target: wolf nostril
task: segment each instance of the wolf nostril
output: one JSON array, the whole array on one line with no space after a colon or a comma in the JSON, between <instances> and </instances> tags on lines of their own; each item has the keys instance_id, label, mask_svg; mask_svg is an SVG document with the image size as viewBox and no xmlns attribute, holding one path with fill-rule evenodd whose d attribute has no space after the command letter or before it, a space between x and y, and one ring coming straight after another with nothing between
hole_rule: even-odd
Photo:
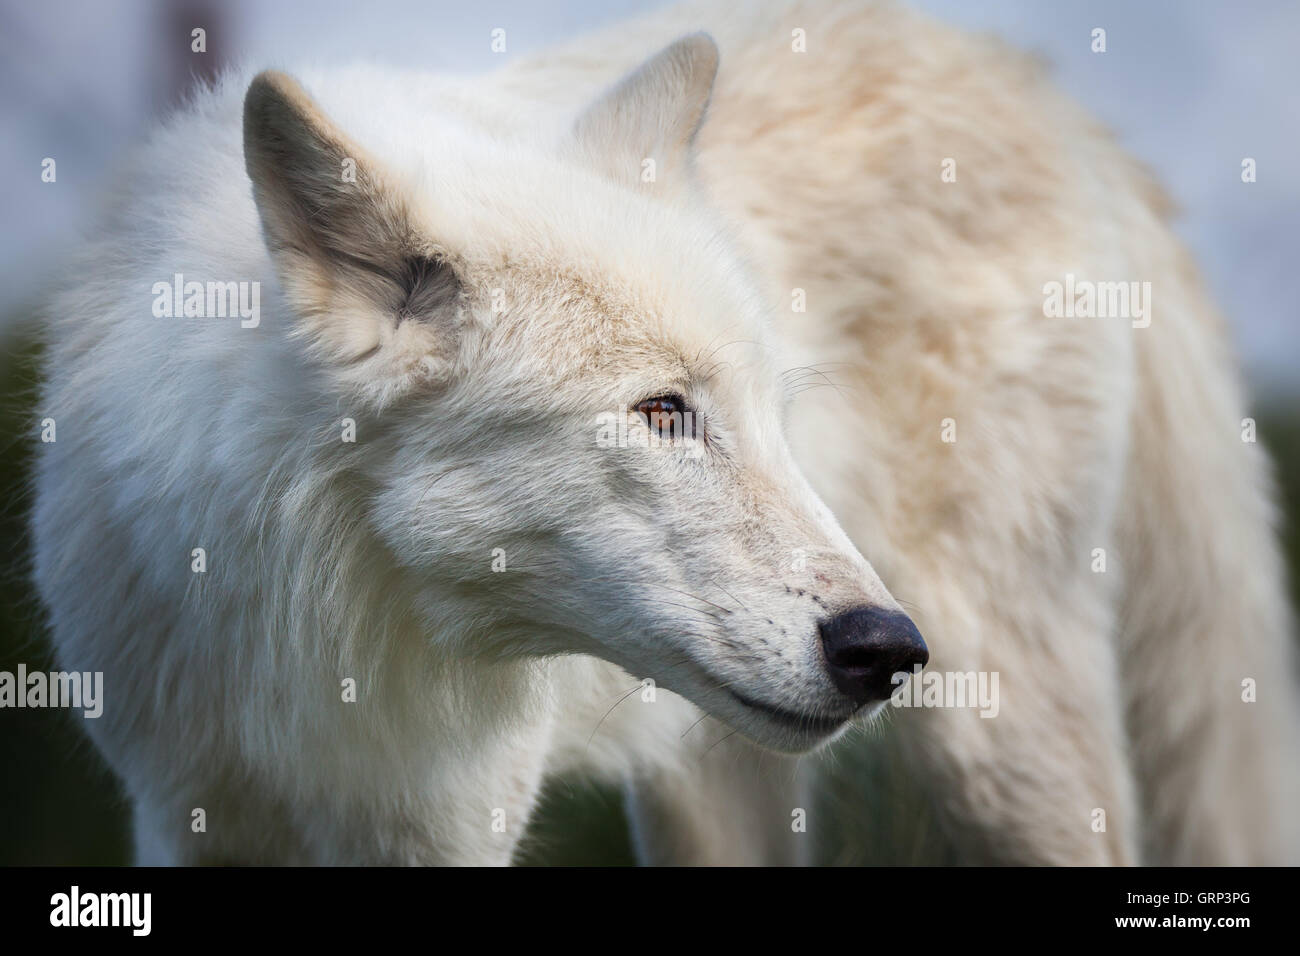
<instances>
[{"instance_id":1,"label":"wolf nostril","mask_svg":"<svg viewBox=\"0 0 1300 956\"><path fill-rule=\"evenodd\" d=\"M836 688L859 703L888 699L894 690L893 675L900 672L911 673L916 666L924 666L928 661L928 649L921 635L909 617L901 612L863 606L843 612L821 622L819 628L829 672Z\"/></svg>"}]
</instances>

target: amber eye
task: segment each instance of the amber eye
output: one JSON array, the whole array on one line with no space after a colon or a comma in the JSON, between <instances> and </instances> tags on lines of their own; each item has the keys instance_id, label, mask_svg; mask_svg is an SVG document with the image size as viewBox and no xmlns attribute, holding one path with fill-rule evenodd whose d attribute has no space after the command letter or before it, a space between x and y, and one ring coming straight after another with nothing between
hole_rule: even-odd
<instances>
[{"instance_id":1,"label":"amber eye","mask_svg":"<svg viewBox=\"0 0 1300 956\"><path fill-rule=\"evenodd\" d=\"M645 419L651 430L663 439L695 436L696 428L695 414L679 395L665 395L641 401L633 409Z\"/></svg>"}]
</instances>

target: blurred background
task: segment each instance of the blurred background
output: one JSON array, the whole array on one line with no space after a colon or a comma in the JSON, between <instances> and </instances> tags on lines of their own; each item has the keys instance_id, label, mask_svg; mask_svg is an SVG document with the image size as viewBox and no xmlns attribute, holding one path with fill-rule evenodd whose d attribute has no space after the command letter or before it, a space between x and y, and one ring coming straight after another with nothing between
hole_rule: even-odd
<instances>
[{"instance_id":1,"label":"blurred background","mask_svg":"<svg viewBox=\"0 0 1300 956\"><path fill-rule=\"evenodd\" d=\"M80 235L95 228L99 198L122 153L192 88L234 61L262 67L361 60L455 72L484 71L595 27L661 6L653 0L486 0L472 4L422 0L121 0L46 0L40 3L0 2L0 210L0 671L52 666L27 577L27 473L39 428L34 409L40 302ZM913 0L912 4L954 24L998 35L1051 63L1056 83L1116 131L1122 143L1151 167L1184 211L1178 224L1233 327L1261 432L1278 465L1294 594L1300 560L1295 520L1300 511L1300 297L1289 287L1300 253L1300 64L1300 5L1292 0L1149 0L1138 5L1124 0ZM0 864L111 864L129 862L128 817L116 784L65 710L0 710ZM825 795L839 821L823 854L836 863L951 863L951 854L902 780L879 772L889 756L889 734L848 740L840 749L840 773L853 784ZM574 781L552 784L521 862L556 864L631 863L619 793ZM491 30L507 30L507 52L490 52ZM1256 160L1257 182L1241 182L1242 158ZM42 160L57 160L57 182L41 182ZM1091 32L1105 28L1107 53L1092 53ZM206 31L206 52L192 52L191 30Z\"/></svg>"}]
</instances>

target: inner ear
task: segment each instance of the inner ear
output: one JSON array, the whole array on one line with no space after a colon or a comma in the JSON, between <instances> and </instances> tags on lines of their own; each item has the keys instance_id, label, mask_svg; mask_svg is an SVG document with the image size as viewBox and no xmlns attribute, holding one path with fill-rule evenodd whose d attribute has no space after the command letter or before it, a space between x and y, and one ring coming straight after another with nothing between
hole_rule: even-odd
<instances>
[{"instance_id":1,"label":"inner ear","mask_svg":"<svg viewBox=\"0 0 1300 956\"><path fill-rule=\"evenodd\" d=\"M401 301L396 310L398 322L408 319L422 320L434 315L442 314L456 305L462 294L461 284L447 261L436 256L424 255L410 255L403 259L399 273L394 278L400 291Z\"/></svg>"},{"instance_id":2,"label":"inner ear","mask_svg":"<svg viewBox=\"0 0 1300 956\"><path fill-rule=\"evenodd\" d=\"M294 314L295 329L306 337L317 355L364 387L391 389L393 378L410 379L447 367L455 338L456 312L463 290L447 255L415 231L404 193L373 157L336 127L292 77L270 71L255 78L244 98L244 153L267 246Z\"/></svg>"},{"instance_id":3,"label":"inner ear","mask_svg":"<svg viewBox=\"0 0 1300 956\"><path fill-rule=\"evenodd\" d=\"M584 110L575 122L574 139L598 166L617 181L631 184L680 183L688 169L692 142L704 118L718 68L719 56L716 44L707 33L697 33L678 40L644 62Z\"/></svg>"},{"instance_id":4,"label":"inner ear","mask_svg":"<svg viewBox=\"0 0 1300 956\"><path fill-rule=\"evenodd\" d=\"M408 215L397 189L387 183L378 163L332 124L295 80L281 72L267 71L254 78L246 94L244 110L244 148L246 164L268 244L274 254L285 252L392 262L405 253L411 234Z\"/></svg>"}]
</instances>

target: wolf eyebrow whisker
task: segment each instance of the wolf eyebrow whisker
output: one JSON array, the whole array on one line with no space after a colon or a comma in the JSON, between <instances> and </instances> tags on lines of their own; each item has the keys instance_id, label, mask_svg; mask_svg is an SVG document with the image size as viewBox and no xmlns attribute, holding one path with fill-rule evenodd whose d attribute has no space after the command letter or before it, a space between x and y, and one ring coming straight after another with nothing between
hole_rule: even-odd
<instances>
[{"instance_id":1,"label":"wolf eyebrow whisker","mask_svg":"<svg viewBox=\"0 0 1300 956\"><path fill-rule=\"evenodd\" d=\"M738 338L727 341L713 348L706 354L701 354L697 356L697 362L702 362L707 359L710 359L724 348L729 348L735 345L746 344L769 350L774 350L773 346L767 343L753 339Z\"/></svg>"},{"instance_id":2,"label":"wolf eyebrow whisker","mask_svg":"<svg viewBox=\"0 0 1300 956\"><path fill-rule=\"evenodd\" d=\"M701 367L698 374L701 379L706 382L710 382L715 379L719 371L723 368L734 368L734 364L727 361L718 360L711 362L705 367Z\"/></svg>"},{"instance_id":3,"label":"wolf eyebrow whisker","mask_svg":"<svg viewBox=\"0 0 1300 956\"><path fill-rule=\"evenodd\" d=\"M834 381L826 372L815 366L796 366L781 373L781 378L786 387L788 394L794 396L813 388L822 387L830 387L846 398L850 397L846 391L846 386ZM815 382L810 380L818 377L823 381Z\"/></svg>"},{"instance_id":4,"label":"wolf eyebrow whisker","mask_svg":"<svg viewBox=\"0 0 1300 956\"><path fill-rule=\"evenodd\" d=\"M779 374L782 378L797 372L821 372L828 368L834 367L855 368L853 363L834 361L820 362L789 367Z\"/></svg>"},{"instance_id":5,"label":"wolf eyebrow whisker","mask_svg":"<svg viewBox=\"0 0 1300 956\"><path fill-rule=\"evenodd\" d=\"M726 344L714 346L714 343L731 329L740 327L741 323L731 323L715 334L712 339L698 350L695 359L695 363L698 364L710 358Z\"/></svg>"}]
</instances>

